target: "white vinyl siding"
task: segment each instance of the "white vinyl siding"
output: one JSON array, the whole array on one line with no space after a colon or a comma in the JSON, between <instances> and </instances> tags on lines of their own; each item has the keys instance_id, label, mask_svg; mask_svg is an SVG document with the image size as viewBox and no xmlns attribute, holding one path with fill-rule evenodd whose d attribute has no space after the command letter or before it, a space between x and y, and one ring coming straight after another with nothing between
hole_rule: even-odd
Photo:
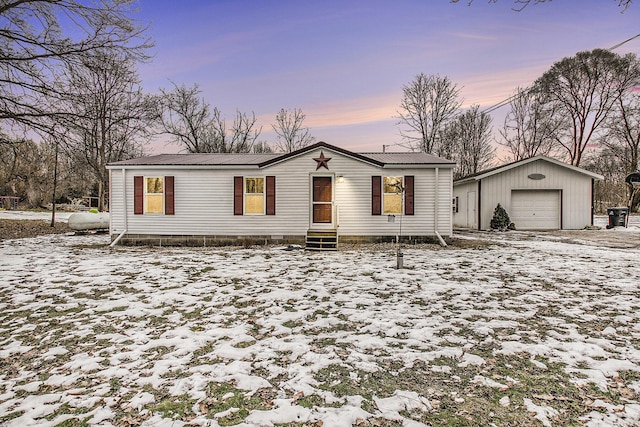
<instances>
[{"instance_id":1,"label":"white vinyl siding","mask_svg":"<svg viewBox=\"0 0 640 427\"><path fill-rule=\"evenodd\" d=\"M316 174L314 158L319 157L321 149L317 149L262 169L256 167L196 168L172 166L150 168L138 167L127 169L125 173L127 224L129 234L151 234L233 236L288 235L305 235L310 226L311 195L309 190L312 175ZM317 171L318 175L341 176L341 180L334 179L334 207L339 224L339 235L361 236L398 235L399 223L389 223L386 215L371 216L371 176L402 176L411 175L415 177L415 215L403 217L402 236L417 236L434 235L436 216L438 220L437 231L444 236L452 235L451 208L452 186L451 167L439 167L437 186L435 168L427 166L418 168L381 168L377 166L323 148L325 157L331 157L328 170ZM135 175L156 176L175 175L175 198L176 214L171 216L153 216L133 215L133 179ZM276 215L233 215L234 188L234 176L254 177L276 175ZM121 201L122 170L112 168L112 233L119 234L124 226L121 210L123 205Z\"/></svg>"},{"instance_id":2,"label":"white vinyl siding","mask_svg":"<svg viewBox=\"0 0 640 427\"><path fill-rule=\"evenodd\" d=\"M557 228L568 229L581 229L591 224L591 206L592 178L588 173L582 173L569 166L560 165L543 159L535 160L485 177L480 180L455 184L454 191L454 196L458 196L460 204L458 213L453 215L456 226L463 227L470 222L467 217L468 208L462 206L467 200L467 192L476 190L476 199L480 209L479 213L481 222L478 227L483 230L489 229L494 210L499 202L504 207L517 228L521 227L513 217L513 204L512 195L519 191L554 191L558 196L558 209ZM533 179L529 177L536 174L543 175L544 179ZM524 218L521 213L515 212L520 218ZM516 211L521 208L516 205Z\"/></svg>"},{"instance_id":3,"label":"white vinyl siding","mask_svg":"<svg viewBox=\"0 0 640 427\"><path fill-rule=\"evenodd\" d=\"M453 197L457 197L458 201L458 208L457 212L453 213L453 226L457 228L466 228L477 229L477 182L473 181L468 183L454 186ZM475 205L470 206L470 202Z\"/></svg>"}]
</instances>

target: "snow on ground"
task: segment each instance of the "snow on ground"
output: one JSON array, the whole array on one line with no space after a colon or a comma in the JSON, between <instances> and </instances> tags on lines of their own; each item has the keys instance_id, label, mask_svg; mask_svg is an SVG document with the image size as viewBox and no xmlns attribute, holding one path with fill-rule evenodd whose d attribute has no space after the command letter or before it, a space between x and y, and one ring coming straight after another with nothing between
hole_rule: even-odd
<instances>
[{"instance_id":1,"label":"snow on ground","mask_svg":"<svg viewBox=\"0 0 640 427\"><path fill-rule=\"evenodd\" d=\"M0 209L0 219L30 220L51 220L52 212L40 211L28 211L8 210ZM67 222L70 215L75 212L57 211L55 214L55 221Z\"/></svg>"},{"instance_id":2,"label":"snow on ground","mask_svg":"<svg viewBox=\"0 0 640 427\"><path fill-rule=\"evenodd\" d=\"M0 242L0 423L10 426L101 425L179 426L184 425L298 426L551 425L574 424L624 426L640 425L640 226L632 224L628 229L546 233L464 233L458 247L419 246L403 248L405 269L397 270L393 246L364 246L327 254L279 248L190 248L108 247L108 235L56 235Z\"/></svg>"}]
</instances>

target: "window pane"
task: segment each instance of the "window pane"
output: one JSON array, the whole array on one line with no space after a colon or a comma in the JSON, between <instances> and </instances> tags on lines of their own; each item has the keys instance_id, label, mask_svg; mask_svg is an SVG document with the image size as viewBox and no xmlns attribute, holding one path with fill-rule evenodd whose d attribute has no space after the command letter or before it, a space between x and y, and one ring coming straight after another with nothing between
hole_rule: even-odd
<instances>
[{"instance_id":1,"label":"window pane","mask_svg":"<svg viewBox=\"0 0 640 427\"><path fill-rule=\"evenodd\" d=\"M384 177L384 193L401 193L402 191L402 177Z\"/></svg>"},{"instance_id":2,"label":"window pane","mask_svg":"<svg viewBox=\"0 0 640 427\"><path fill-rule=\"evenodd\" d=\"M157 178L146 178L146 190L147 194L159 194L163 193L163 178L159 177L155 177Z\"/></svg>"},{"instance_id":3,"label":"window pane","mask_svg":"<svg viewBox=\"0 0 640 427\"><path fill-rule=\"evenodd\" d=\"M245 183L245 191L247 194L252 193L263 193L264 191L264 178L246 178Z\"/></svg>"},{"instance_id":4,"label":"window pane","mask_svg":"<svg viewBox=\"0 0 640 427\"><path fill-rule=\"evenodd\" d=\"M332 177L313 177L313 202L332 202Z\"/></svg>"},{"instance_id":5,"label":"window pane","mask_svg":"<svg viewBox=\"0 0 640 427\"><path fill-rule=\"evenodd\" d=\"M163 213L163 198L162 194L147 194L146 199L145 213Z\"/></svg>"},{"instance_id":6,"label":"window pane","mask_svg":"<svg viewBox=\"0 0 640 427\"><path fill-rule=\"evenodd\" d=\"M384 194L384 209L383 214L402 214L402 194Z\"/></svg>"},{"instance_id":7,"label":"window pane","mask_svg":"<svg viewBox=\"0 0 640 427\"><path fill-rule=\"evenodd\" d=\"M245 195L245 214L264 214L264 195Z\"/></svg>"}]
</instances>

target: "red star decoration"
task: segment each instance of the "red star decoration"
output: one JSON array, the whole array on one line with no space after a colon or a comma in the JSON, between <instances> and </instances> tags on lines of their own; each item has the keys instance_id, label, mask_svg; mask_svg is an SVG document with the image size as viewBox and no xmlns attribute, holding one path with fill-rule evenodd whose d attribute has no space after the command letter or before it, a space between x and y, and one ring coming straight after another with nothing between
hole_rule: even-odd
<instances>
[{"instance_id":1,"label":"red star decoration","mask_svg":"<svg viewBox=\"0 0 640 427\"><path fill-rule=\"evenodd\" d=\"M321 152L320 157L312 159L317 162L317 165L316 170L320 169L322 167L327 168L325 169L329 170L328 165L328 161L332 159L330 158L325 157L322 151Z\"/></svg>"}]
</instances>

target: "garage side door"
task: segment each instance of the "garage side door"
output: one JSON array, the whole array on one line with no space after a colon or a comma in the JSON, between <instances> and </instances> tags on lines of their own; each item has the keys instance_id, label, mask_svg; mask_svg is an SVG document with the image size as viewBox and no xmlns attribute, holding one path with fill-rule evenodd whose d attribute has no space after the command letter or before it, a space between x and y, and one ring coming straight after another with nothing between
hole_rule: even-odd
<instances>
[{"instance_id":1,"label":"garage side door","mask_svg":"<svg viewBox=\"0 0 640 427\"><path fill-rule=\"evenodd\" d=\"M555 191L513 190L511 196L511 212L509 212L511 220L515 225L517 230L552 230L560 228L560 191Z\"/></svg>"}]
</instances>

